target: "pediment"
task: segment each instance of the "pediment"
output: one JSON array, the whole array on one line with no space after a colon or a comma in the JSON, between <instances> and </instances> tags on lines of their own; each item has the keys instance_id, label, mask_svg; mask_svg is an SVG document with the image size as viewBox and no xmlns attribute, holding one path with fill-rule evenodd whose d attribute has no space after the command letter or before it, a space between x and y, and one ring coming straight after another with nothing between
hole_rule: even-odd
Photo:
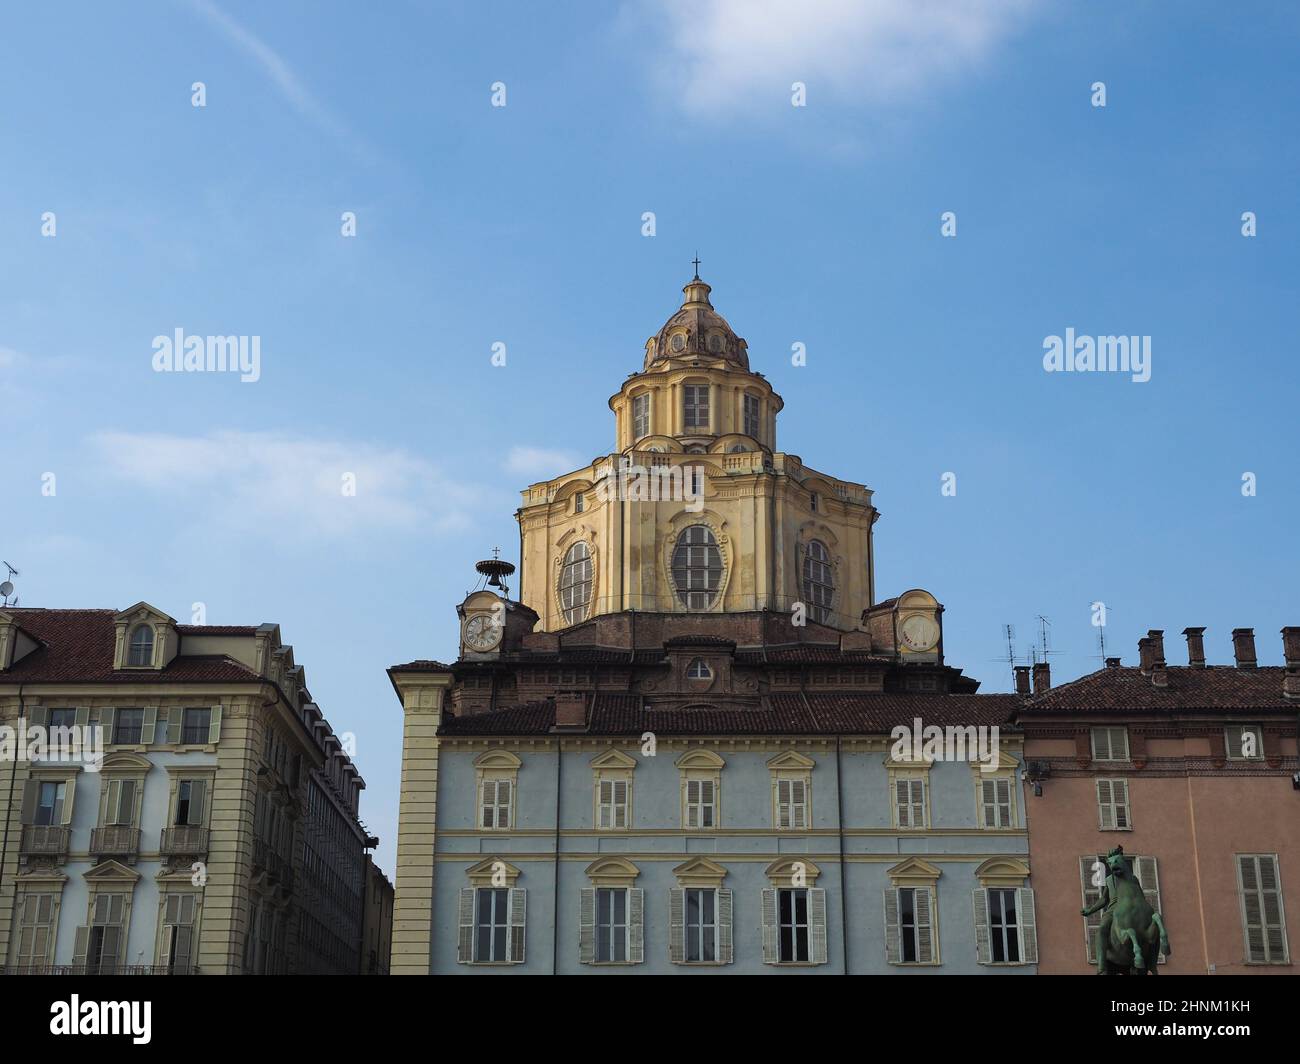
<instances>
[{"instance_id":1,"label":"pediment","mask_svg":"<svg viewBox=\"0 0 1300 1064\"><path fill-rule=\"evenodd\" d=\"M129 624L143 622L162 623L172 625L176 624L176 620L143 600L114 615L114 623Z\"/></svg>"},{"instance_id":2,"label":"pediment","mask_svg":"<svg viewBox=\"0 0 1300 1064\"><path fill-rule=\"evenodd\" d=\"M697 856L673 868L672 873L684 885L721 885L727 874L726 868L704 856Z\"/></svg>"},{"instance_id":3,"label":"pediment","mask_svg":"<svg viewBox=\"0 0 1300 1064\"><path fill-rule=\"evenodd\" d=\"M96 882L135 883L141 878L140 874L131 868L112 859L102 862L84 874L83 878L88 882Z\"/></svg>"},{"instance_id":4,"label":"pediment","mask_svg":"<svg viewBox=\"0 0 1300 1064\"><path fill-rule=\"evenodd\" d=\"M723 758L712 751L700 749L689 751L675 762L679 770L684 769L718 770L726 766Z\"/></svg>"},{"instance_id":5,"label":"pediment","mask_svg":"<svg viewBox=\"0 0 1300 1064\"><path fill-rule=\"evenodd\" d=\"M589 764L594 769L620 769L631 770L636 768L636 760L622 751L615 749L610 749L594 757Z\"/></svg>"},{"instance_id":6,"label":"pediment","mask_svg":"<svg viewBox=\"0 0 1300 1064\"><path fill-rule=\"evenodd\" d=\"M812 770L816 763L810 758L794 750L789 750L776 755L767 761L767 767L771 770Z\"/></svg>"},{"instance_id":7,"label":"pediment","mask_svg":"<svg viewBox=\"0 0 1300 1064\"><path fill-rule=\"evenodd\" d=\"M1007 856L998 856L987 859L974 870L974 875L984 885L1010 885L1019 886L1023 880L1029 876L1030 870L1027 862L1023 859Z\"/></svg>"},{"instance_id":8,"label":"pediment","mask_svg":"<svg viewBox=\"0 0 1300 1064\"><path fill-rule=\"evenodd\" d=\"M820 867L805 857L798 855L794 855L776 859L766 867L765 874L770 880L784 885L792 882L794 876L800 874L806 885L811 885L821 873Z\"/></svg>"},{"instance_id":9,"label":"pediment","mask_svg":"<svg viewBox=\"0 0 1300 1064\"><path fill-rule=\"evenodd\" d=\"M473 763L476 769L517 770L521 767L522 761L518 756L507 750L499 749L487 751L475 758Z\"/></svg>"},{"instance_id":10,"label":"pediment","mask_svg":"<svg viewBox=\"0 0 1300 1064\"><path fill-rule=\"evenodd\" d=\"M598 859L588 866L585 871L588 877L597 881L631 881L641 874L638 867L626 858L615 856L609 856Z\"/></svg>"},{"instance_id":11,"label":"pediment","mask_svg":"<svg viewBox=\"0 0 1300 1064\"><path fill-rule=\"evenodd\" d=\"M138 754L122 751L105 755L100 766L100 773L125 772L148 772L154 765L146 758Z\"/></svg>"},{"instance_id":12,"label":"pediment","mask_svg":"<svg viewBox=\"0 0 1300 1064\"><path fill-rule=\"evenodd\" d=\"M941 869L920 857L913 856L888 869L887 873L893 881L906 880L922 880L933 881L941 877L942 873Z\"/></svg>"},{"instance_id":13,"label":"pediment","mask_svg":"<svg viewBox=\"0 0 1300 1064\"><path fill-rule=\"evenodd\" d=\"M985 763L978 760L973 760L969 763L972 771L978 775L992 775L999 772L1016 771L1021 763L1013 756L1009 754L999 745L995 767L987 770L983 767Z\"/></svg>"}]
</instances>

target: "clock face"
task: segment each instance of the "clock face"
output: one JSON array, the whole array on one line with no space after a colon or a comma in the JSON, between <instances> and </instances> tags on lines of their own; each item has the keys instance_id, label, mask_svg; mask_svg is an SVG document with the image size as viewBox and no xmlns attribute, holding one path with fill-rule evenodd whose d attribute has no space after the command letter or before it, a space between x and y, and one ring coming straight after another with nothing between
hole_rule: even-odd
<instances>
[{"instance_id":1,"label":"clock face","mask_svg":"<svg viewBox=\"0 0 1300 1064\"><path fill-rule=\"evenodd\" d=\"M906 619L902 624L901 628L902 640L909 649L916 651L927 651L931 649L937 644L939 633L937 624L928 617L914 615Z\"/></svg>"},{"instance_id":2,"label":"clock face","mask_svg":"<svg viewBox=\"0 0 1300 1064\"><path fill-rule=\"evenodd\" d=\"M470 649L481 652L488 651L497 645L501 637L501 628L495 624L491 616L484 614L476 614L467 621L464 628L464 642Z\"/></svg>"}]
</instances>

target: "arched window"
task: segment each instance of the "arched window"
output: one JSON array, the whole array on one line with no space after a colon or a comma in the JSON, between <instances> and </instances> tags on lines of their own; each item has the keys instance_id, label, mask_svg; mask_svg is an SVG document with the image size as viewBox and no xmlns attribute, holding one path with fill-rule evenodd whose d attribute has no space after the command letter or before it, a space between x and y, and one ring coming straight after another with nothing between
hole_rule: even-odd
<instances>
[{"instance_id":1,"label":"arched window","mask_svg":"<svg viewBox=\"0 0 1300 1064\"><path fill-rule=\"evenodd\" d=\"M704 525L695 525L687 528L679 535L672 559L672 574L679 600L690 609L707 609L715 603L723 572L722 557L711 529Z\"/></svg>"},{"instance_id":2,"label":"arched window","mask_svg":"<svg viewBox=\"0 0 1300 1064\"><path fill-rule=\"evenodd\" d=\"M593 569L590 552L586 543L581 541L572 545L565 554L560 577L559 590L566 622L572 624L585 619L591 598Z\"/></svg>"},{"instance_id":3,"label":"arched window","mask_svg":"<svg viewBox=\"0 0 1300 1064\"><path fill-rule=\"evenodd\" d=\"M811 540L807 545L803 565L804 595L808 609L808 616L817 623L826 623L829 617L834 590L834 580L829 553L824 544L816 540Z\"/></svg>"},{"instance_id":4,"label":"arched window","mask_svg":"<svg viewBox=\"0 0 1300 1064\"><path fill-rule=\"evenodd\" d=\"M694 680L706 680L711 679L713 674L711 669L706 662L699 658L691 660L687 670L687 678Z\"/></svg>"},{"instance_id":5,"label":"arched window","mask_svg":"<svg viewBox=\"0 0 1300 1064\"><path fill-rule=\"evenodd\" d=\"M129 637L128 666L152 666L154 650L154 633L152 627L146 624L140 624L133 629Z\"/></svg>"}]
</instances>

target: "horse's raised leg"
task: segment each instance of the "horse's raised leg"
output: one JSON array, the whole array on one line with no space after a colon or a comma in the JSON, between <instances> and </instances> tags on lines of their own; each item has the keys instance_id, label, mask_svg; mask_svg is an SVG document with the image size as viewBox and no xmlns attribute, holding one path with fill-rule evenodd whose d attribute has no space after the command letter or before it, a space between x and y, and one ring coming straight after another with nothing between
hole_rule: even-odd
<instances>
[{"instance_id":1,"label":"horse's raised leg","mask_svg":"<svg viewBox=\"0 0 1300 1064\"><path fill-rule=\"evenodd\" d=\"M1146 963L1136 931L1132 928L1124 928L1118 933L1121 940L1130 943L1133 955L1133 967L1139 969L1146 969Z\"/></svg>"},{"instance_id":2,"label":"horse's raised leg","mask_svg":"<svg viewBox=\"0 0 1300 1064\"><path fill-rule=\"evenodd\" d=\"M1167 958L1171 955L1167 934L1160 912L1153 912L1152 917L1153 923L1157 926L1159 933L1160 952Z\"/></svg>"}]
</instances>

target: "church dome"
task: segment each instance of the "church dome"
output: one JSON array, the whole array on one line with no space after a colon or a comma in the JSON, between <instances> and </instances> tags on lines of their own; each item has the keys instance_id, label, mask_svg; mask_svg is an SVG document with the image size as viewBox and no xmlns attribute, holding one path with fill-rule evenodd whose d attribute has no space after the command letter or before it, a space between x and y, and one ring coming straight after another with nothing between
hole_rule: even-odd
<instances>
[{"instance_id":1,"label":"church dome","mask_svg":"<svg viewBox=\"0 0 1300 1064\"><path fill-rule=\"evenodd\" d=\"M644 370L673 359L702 359L726 361L745 371L749 370L746 341L736 335L728 323L712 306L709 300L710 286L697 275L683 287L685 300L679 310L671 316L655 336L647 340Z\"/></svg>"}]
</instances>

